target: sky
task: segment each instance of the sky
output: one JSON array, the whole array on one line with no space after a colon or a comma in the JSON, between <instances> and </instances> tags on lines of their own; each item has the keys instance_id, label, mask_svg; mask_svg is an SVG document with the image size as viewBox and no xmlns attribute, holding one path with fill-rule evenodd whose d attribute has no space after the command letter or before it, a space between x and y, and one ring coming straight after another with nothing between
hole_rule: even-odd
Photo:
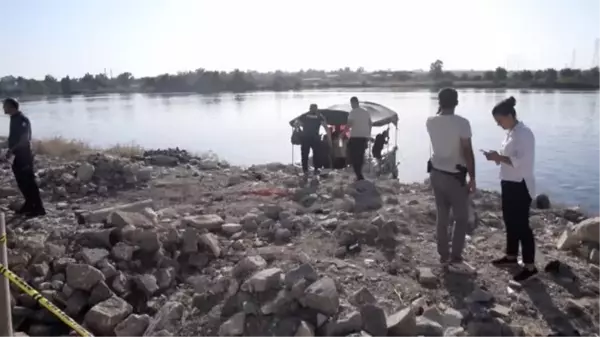
<instances>
[{"instance_id":1,"label":"sky","mask_svg":"<svg viewBox=\"0 0 600 337\"><path fill-rule=\"evenodd\" d=\"M364 68L368 70L385 69L428 69L431 62L440 59L448 70L491 69L502 66L512 70L568 67L587 68L592 67L594 44L600 33L600 0L304 0L22 0L16 1L2 0L2 14L0 34L4 47L0 54L0 76L10 75L39 78L51 73L54 77L75 76L112 70L114 75L127 71L138 77L204 68L217 70L250 69L261 71L312 69Z\"/></svg>"}]
</instances>

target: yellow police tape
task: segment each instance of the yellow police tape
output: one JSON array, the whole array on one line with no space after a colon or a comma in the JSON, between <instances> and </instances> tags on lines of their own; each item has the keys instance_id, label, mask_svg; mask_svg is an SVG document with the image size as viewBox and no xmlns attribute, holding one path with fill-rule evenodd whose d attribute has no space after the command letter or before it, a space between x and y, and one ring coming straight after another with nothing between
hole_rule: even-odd
<instances>
[{"instance_id":1,"label":"yellow police tape","mask_svg":"<svg viewBox=\"0 0 600 337\"><path fill-rule=\"evenodd\" d=\"M45 298L36 290L29 285L22 279L0 263L0 274L7 278L10 282L20 288L25 293L31 297L43 307L47 309L51 313L76 332L83 337L95 337L91 333L84 328L62 311L51 302ZM6 235L0 236L0 244L6 242Z\"/></svg>"}]
</instances>

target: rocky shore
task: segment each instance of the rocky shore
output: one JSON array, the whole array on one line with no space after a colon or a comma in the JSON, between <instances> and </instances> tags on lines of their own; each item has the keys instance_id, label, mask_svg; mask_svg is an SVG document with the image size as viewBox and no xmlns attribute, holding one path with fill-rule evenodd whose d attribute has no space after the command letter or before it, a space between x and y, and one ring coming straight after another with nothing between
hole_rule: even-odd
<instances>
[{"instance_id":1,"label":"rocky shore","mask_svg":"<svg viewBox=\"0 0 600 337\"><path fill-rule=\"evenodd\" d=\"M300 179L296 168L278 163L241 169L215 159L197 157L178 149L150 151L128 158L98 153L83 155L72 161L42 156L36 158L40 185L49 215L43 218L25 219L13 216L20 197L7 162L1 168L0 206L7 214L9 267L77 321L98 336L171 336L177 335L266 336L498 336L599 335L598 247L600 218L589 218L576 208L533 210L530 218L536 234L542 272L539 279L522 286L510 283L510 272L492 267L488 261L503 254L504 234L498 194L480 190L474 199L477 215L465 249L465 260L478 271L475 275L440 270L435 243L435 208L428 184L402 184L395 180L377 179L353 184L349 172L331 172L307 181ZM12 292L14 330L32 336L69 335L69 329L16 288Z\"/></svg>"}]
</instances>

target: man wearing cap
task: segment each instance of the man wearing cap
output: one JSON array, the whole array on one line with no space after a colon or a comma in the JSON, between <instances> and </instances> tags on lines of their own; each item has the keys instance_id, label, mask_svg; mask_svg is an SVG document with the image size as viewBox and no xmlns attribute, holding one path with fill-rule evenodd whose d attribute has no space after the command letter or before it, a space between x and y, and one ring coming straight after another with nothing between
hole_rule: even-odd
<instances>
[{"instance_id":1,"label":"man wearing cap","mask_svg":"<svg viewBox=\"0 0 600 337\"><path fill-rule=\"evenodd\" d=\"M438 93L439 109L436 115L428 118L426 124L432 147L431 156L428 162L427 169L434 194L437 211L437 246L441 261L444 266L453 266L460 267L465 266L462 257L468 225L468 194L475 191L475 166L471 140L472 135L469 121L465 118L455 114L455 109L458 104L458 92L451 88L445 88ZM452 236L452 251L450 252L448 235L451 209L455 220ZM467 174L469 178L467 183Z\"/></svg>"},{"instance_id":2,"label":"man wearing cap","mask_svg":"<svg viewBox=\"0 0 600 337\"><path fill-rule=\"evenodd\" d=\"M10 115L10 125L8 141L8 149L5 156L7 160L14 156L12 168L17 184L25 200L24 205L16 212L30 217L42 216L46 214L40 195L40 192L36 182L33 164L33 155L31 147L31 125L29 120L19 109L19 103L14 99L8 98L3 101L3 107L5 114Z\"/></svg>"}]
</instances>

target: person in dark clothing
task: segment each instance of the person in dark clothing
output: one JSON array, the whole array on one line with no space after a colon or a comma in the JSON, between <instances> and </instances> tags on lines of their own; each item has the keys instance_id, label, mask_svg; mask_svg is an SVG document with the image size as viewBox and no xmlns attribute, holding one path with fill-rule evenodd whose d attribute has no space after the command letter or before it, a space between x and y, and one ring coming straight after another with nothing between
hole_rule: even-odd
<instances>
[{"instance_id":1,"label":"person in dark clothing","mask_svg":"<svg viewBox=\"0 0 600 337\"><path fill-rule=\"evenodd\" d=\"M331 148L331 135L325 119L321 113L320 113L316 104L310 104L309 113L303 115L300 119L300 125L302 129L301 152L301 159L303 172L306 176L308 173L308 161L311 148L313 152L313 163L315 175L318 174L320 166L321 151L320 150L322 146L321 139L319 133L320 128L323 127L327 133L327 139Z\"/></svg>"},{"instance_id":2,"label":"person in dark clothing","mask_svg":"<svg viewBox=\"0 0 600 337\"><path fill-rule=\"evenodd\" d=\"M389 138L389 129L386 129L375 137L374 146L373 144L372 150L372 154L375 159L379 161L382 159L382 152L384 145L388 144Z\"/></svg>"},{"instance_id":3,"label":"person in dark clothing","mask_svg":"<svg viewBox=\"0 0 600 337\"><path fill-rule=\"evenodd\" d=\"M31 125L29 120L19 109L19 103L14 99L8 98L3 101L3 107L5 114L10 115L10 127L8 141L8 149L5 156L8 161L14 155L12 168L17 184L24 197L25 201L22 207L16 213L33 217L45 215L46 213L40 196L40 192L35 179L33 163L33 155L31 147Z\"/></svg>"}]
</instances>

